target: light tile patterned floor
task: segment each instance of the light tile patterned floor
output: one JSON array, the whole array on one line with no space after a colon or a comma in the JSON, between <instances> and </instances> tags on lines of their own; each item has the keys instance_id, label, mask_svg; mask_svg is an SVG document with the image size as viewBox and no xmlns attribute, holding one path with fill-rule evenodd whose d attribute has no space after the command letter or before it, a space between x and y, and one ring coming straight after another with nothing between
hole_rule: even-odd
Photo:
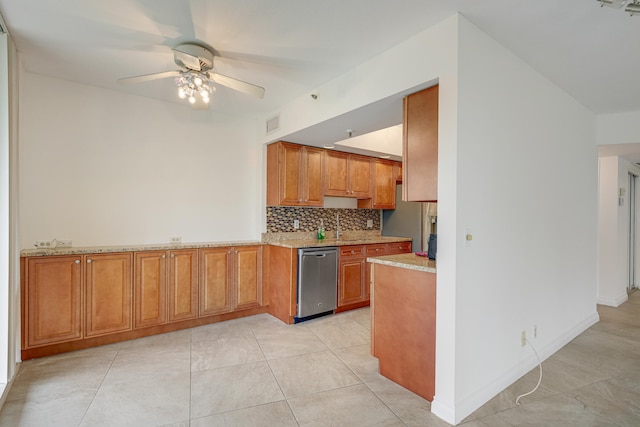
<instances>
[{"instance_id":1,"label":"light tile patterned floor","mask_svg":"<svg viewBox=\"0 0 640 427\"><path fill-rule=\"evenodd\" d=\"M369 355L369 309L361 309L294 325L286 325L268 315L261 315L80 351L24 362L0 415L0 426L297 426L449 426L430 412L430 403L376 373L378 361ZM463 424L468 427L535 426L585 426L589 425L640 426L640 291L620 308L598 307L602 320L543 363L545 375L540 389L516 407L515 396L531 389L537 381L537 367L466 419Z\"/></svg>"}]
</instances>

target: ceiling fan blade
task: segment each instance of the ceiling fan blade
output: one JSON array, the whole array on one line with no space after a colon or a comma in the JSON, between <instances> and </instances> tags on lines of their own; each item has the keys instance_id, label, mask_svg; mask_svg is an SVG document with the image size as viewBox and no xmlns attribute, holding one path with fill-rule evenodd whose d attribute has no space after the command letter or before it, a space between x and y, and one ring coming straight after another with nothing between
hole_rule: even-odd
<instances>
[{"instance_id":1,"label":"ceiling fan blade","mask_svg":"<svg viewBox=\"0 0 640 427\"><path fill-rule=\"evenodd\" d=\"M182 71L169 71L149 74L131 77L118 79L118 82L122 84L137 83L149 81L171 77L176 77L180 75Z\"/></svg>"},{"instance_id":2,"label":"ceiling fan blade","mask_svg":"<svg viewBox=\"0 0 640 427\"><path fill-rule=\"evenodd\" d=\"M230 88L256 97L261 99L264 97L265 89L262 87L246 82L213 72L209 72L208 75L210 79L214 82Z\"/></svg>"}]
</instances>

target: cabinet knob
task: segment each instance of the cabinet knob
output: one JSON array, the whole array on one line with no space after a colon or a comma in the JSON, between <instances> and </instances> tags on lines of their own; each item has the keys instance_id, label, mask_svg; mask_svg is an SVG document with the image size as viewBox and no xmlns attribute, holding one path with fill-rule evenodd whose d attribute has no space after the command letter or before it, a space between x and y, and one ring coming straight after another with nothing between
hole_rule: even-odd
<instances>
[{"instance_id":1,"label":"cabinet knob","mask_svg":"<svg viewBox=\"0 0 640 427\"><path fill-rule=\"evenodd\" d=\"M353 250L351 250L351 254L355 254L355 251Z\"/></svg>"},{"instance_id":2,"label":"cabinet knob","mask_svg":"<svg viewBox=\"0 0 640 427\"><path fill-rule=\"evenodd\" d=\"M166 256L164 253L161 258L164 259L166 258Z\"/></svg>"},{"instance_id":3,"label":"cabinet knob","mask_svg":"<svg viewBox=\"0 0 640 427\"><path fill-rule=\"evenodd\" d=\"M171 254L171 258L174 258L175 256L175 254Z\"/></svg>"},{"instance_id":4,"label":"cabinet knob","mask_svg":"<svg viewBox=\"0 0 640 427\"><path fill-rule=\"evenodd\" d=\"M80 260L75 260L75 262L74 260L75 264L80 264Z\"/></svg>"},{"instance_id":5,"label":"cabinet knob","mask_svg":"<svg viewBox=\"0 0 640 427\"><path fill-rule=\"evenodd\" d=\"M88 263L92 263L92 260L91 259L87 259L86 263L87 262Z\"/></svg>"},{"instance_id":6,"label":"cabinet knob","mask_svg":"<svg viewBox=\"0 0 640 427\"><path fill-rule=\"evenodd\" d=\"M231 254L231 251L230 250L226 253Z\"/></svg>"}]
</instances>

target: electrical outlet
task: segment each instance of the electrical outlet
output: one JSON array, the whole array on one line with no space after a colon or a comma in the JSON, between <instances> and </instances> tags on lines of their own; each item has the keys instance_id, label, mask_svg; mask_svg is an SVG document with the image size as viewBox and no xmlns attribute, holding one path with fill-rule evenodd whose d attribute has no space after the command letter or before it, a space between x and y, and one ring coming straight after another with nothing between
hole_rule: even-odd
<instances>
[{"instance_id":1,"label":"electrical outlet","mask_svg":"<svg viewBox=\"0 0 640 427\"><path fill-rule=\"evenodd\" d=\"M55 243L55 247L60 248L67 248L72 247L72 240L59 239L61 240L56 239Z\"/></svg>"},{"instance_id":2,"label":"electrical outlet","mask_svg":"<svg viewBox=\"0 0 640 427\"><path fill-rule=\"evenodd\" d=\"M50 249L52 246L52 242L50 241L45 241L39 240L35 242L35 246L38 248L46 249Z\"/></svg>"},{"instance_id":3,"label":"electrical outlet","mask_svg":"<svg viewBox=\"0 0 640 427\"><path fill-rule=\"evenodd\" d=\"M533 338L536 339L537 337L537 324L534 324L533 327Z\"/></svg>"},{"instance_id":4,"label":"electrical outlet","mask_svg":"<svg viewBox=\"0 0 640 427\"><path fill-rule=\"evenodd\" d=\"M293 228L296 230L299 229L299 220L294 220Z\"/></svg>"},{"instance_id":5,"label":"electrical outlet","mask_svg":"<svg viewBox=\"0 0 640 427\"><path fill-rule=\"evenodd\" d=\"M372 228L373 226L373 220L369 219L368 221L367 219L367 228Z\"/></svg>"},{"instance_id":6,"label":"electrical outlet","mask_svg":"<svg viewBox=\"0 0 640 427\"><path fill-rule=\"evenodd\" d=\"M521 333L521 345L523 348L526 344L526 332L524 329Z\"/></svg>"},{"instance_id":7,"label":"electrical outlet","mask_svg":"<svg viewBox=\"0 0 640 427\"><path fill-rule=\"evenodd\" d=\"M182 243L182 239L181 236L173 236L175 237L170 237L170 243L173 244L180 244Z\"/></svg>"}]
</instances>

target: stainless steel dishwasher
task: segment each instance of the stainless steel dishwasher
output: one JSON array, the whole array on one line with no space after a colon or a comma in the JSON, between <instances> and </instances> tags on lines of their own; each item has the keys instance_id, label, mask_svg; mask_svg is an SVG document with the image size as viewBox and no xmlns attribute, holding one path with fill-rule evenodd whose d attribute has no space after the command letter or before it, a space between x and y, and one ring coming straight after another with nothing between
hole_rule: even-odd
<instances>
[{"instance_id":1,"label":"stainless steel dishwasher","mask_svg":"<svg viewBox=\"0 0 640 427\"><path fill-rule=\"evenodd\" d=\"M323 247L321 248L308 248L298 249L297 305L297 321L313 316L334 311L337 305L338 247Z\"/></svg>"}]
</instances>

